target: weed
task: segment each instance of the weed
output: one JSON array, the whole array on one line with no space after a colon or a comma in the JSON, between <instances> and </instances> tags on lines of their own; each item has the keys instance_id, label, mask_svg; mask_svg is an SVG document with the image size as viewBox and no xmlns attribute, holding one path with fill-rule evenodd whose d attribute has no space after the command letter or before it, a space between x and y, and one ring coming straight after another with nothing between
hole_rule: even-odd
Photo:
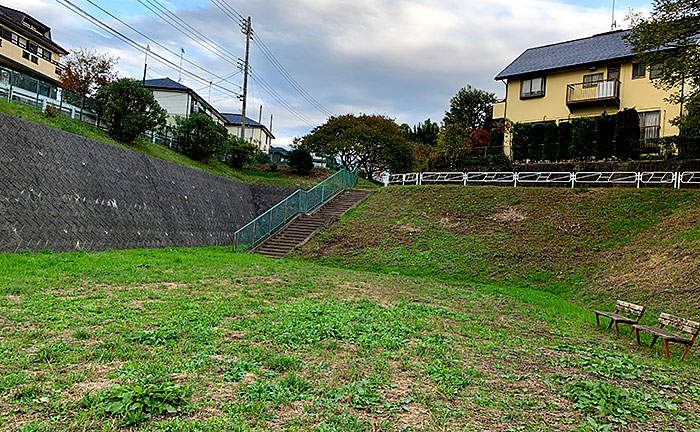
<instances>
[{"instance_id":1,"label":"weed","mask_svg":"<svg viewBox=\"0 0 700 432\"><path fill-rule=\"evenodd\" d=\"M224 381L231 382L238 382L244 377L246 373L258 370L259 366L257 363L250 362L246 361L232 361L229 369L225 372L224 377Z\"/></svg>"},{"instance_id":2,"label":"weed","mask_svg":"<svg viewBox=\"0 0 700 432\"><path fill-rule=\"evenodd\" d=\"M135 425L154 415L173 414L180 412L185 404L190 393L188 389L172 383L148 384L135 383L126 385L116 385L100 395L104 411L112 415L119 416L126 425Z\"/></svg>"},{"instance_id":3,"label":"weed","mask_svg":"<svg viewBox=\"0 0 700 432\"><path fill-rule=\"evenodd\" d=\"M153 346L164 345L169 341L179 340L179 336L177 332L173 330L160 329L156 330L147 330L137 331L129 334L126 338L133 342L137 342Z\"/></svg>"}]
</instances>

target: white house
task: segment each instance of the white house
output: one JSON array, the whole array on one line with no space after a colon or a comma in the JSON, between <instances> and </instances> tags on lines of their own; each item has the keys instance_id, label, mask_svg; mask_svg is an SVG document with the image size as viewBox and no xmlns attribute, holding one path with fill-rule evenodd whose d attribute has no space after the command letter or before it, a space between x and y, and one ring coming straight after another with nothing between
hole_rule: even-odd
<instances>
[{"instance_id":1,"label":"white house","mask_svg":"<svg viewBox=\"0 0 700 432\"><path fill-rule=\"evenodd\" d=\"M266 126L247 117L246 116L245 127L245 139L258 146L260 150L266 153L270 153L271 144L274 137L271 132ZM222 115L226 120L225 125L230 135L238 136L241 135L242 114L222 113Z\"/></svg>"},{"instance_id":2,"label":"white house","mask_svg":"<svg viewBox=\"0 0 700 432\"><path fill-rule=\"evenodd\" d=\"M157 101L163 109L167 111L168 115L168 126L176 126L176 117L187 117L191 114L200 113L204 113L220 124L224 125L226 120L221 113L220 113L193 90L169 78L145 80L144 87L150 90Z\"/></svg>"}]
</instances>

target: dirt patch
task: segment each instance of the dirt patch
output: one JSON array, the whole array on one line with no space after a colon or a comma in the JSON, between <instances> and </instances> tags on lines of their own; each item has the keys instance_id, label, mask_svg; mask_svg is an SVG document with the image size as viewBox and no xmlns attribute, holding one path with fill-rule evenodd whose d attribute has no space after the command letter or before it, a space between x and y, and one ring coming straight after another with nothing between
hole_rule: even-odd
<instances>
[{"instance_id":1,"label":"dirt patch","mask_svg":"<svg viewBox=\"0 0 700 432\"><path fill-rule=\"evenodd\" d=\"M487 219L499 222L521 222L527 218L522 211L511 207L499 212L492 215Z\"/></svg>"}]
</instances>

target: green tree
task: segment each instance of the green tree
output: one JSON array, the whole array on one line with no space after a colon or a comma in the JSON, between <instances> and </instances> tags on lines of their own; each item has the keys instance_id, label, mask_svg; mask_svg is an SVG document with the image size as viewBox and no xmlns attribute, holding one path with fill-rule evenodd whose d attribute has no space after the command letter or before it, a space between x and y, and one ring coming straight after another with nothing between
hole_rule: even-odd
<instances>
[{"instance_id":1,"label":"green tree","mask_svg":"<svg viewBox=\"0 0 700 432\"><path fill-rule=\"evenodd\" d=\"M569 149L569 157L574 159L581 160L591 157L595 155L596 123L596 119L592 117L581 117L572 119L571 124L572 135L571 142Z\"/></svg>"},{"instance_id":2,"label":"green tree","mask_svg":"<svg viewBox=\"0 0 700 432\"><path fill-rule=\"evenodd\" d=\"M108 130L111 136L122 143L131 143L141 134L147 131L160 129L166 124L166 112L159 105L149 90L145 89L137 80L124 78L113 82L99 89L95 98L95 108L98 114L108 125Z\"/></svg>"},{"instance_id":3,"label":"green tree","mask_svg":"<svg viewBox=\"0 0 700 432\"><path fill-rule=\"evenodd\" d=\"M289 167L293 169L295 173L302 175L308 174L312 171L313 167L313 158L310 152L302 147L297 147L299 148L295 148L288 153L288 161Z\"/></svg>"},{"instance_id":4,"label":"green tree","mask_svg":"<svg viewBox=\"0 0 700 432\"><path fill-rule=\"evenodd\" d=\"M468 86L460 89L456 95L450 100L450 109L445 114L443 121L443 125L455 124L467 129L467 134L472 130L489 126L493 105L496 101L495 94Z\"/></svg>"},{"instance_id":5,"label":"green tree","mask_svg":"<svg viewBox=\"0 0 700 432\"><path fill-rule=\"evenodd\" d=\"M414 126L412 130L409 131L408 140L414 143L434 147L437 145L440 129L439 125L428 118L425 122L421 122Z\"/></svg>"},{"instance_id":6,"label":"green tree","mask_svg":"<svg viewBox=\"0 0 700 432\"><path fill-rule=\"evenodd\" d=\"M555 122L547 122L543 123L542 142L542 158L550 162L558 161L558 149L559 127Z\"/></svg>"},{"instance_id":7,"label":"green tree","mask_svg":"<svg viewBox=\"0 0 700 432\"><path fill-rule=\"evenodd\" d=\"M177 118L177 135L180 151L189 157L196 160L203 161L222 153L230 143L227 130L224 126L217 123L208 115L201 113L196 113L184 118Z\"/></svg>"},{"instance_id":8,"label":"green tree","mask_svg":"<svg viewBox=\"0 0 700 432\"><path fill-rule=\"evenodd\" d=\"M513 159L517 162L524 162L530 158L530 147L532 139L532 133L533 125L530 123L516 123L513 128L512 149L512 153Z\"/></svg>"},{"instance_id":9,"label":"green tree","mask_svg":"<svg viewBox=\"0 0 700 432\"><path fill-rule=\"evenodd\" d=\"M256 154L260 153L257 147L246 140L237 136L229 134L219 154L220 159L230 167L240 170L247 163L253 160Z\"/></svg>"},{"instance_id":10,"label":"green tree","mask_svg":"<svg viewBox=\"0 0 700 432\"><path fill-rule=\"evenodd\" d=\"M376 171L407 172L411 170L413 163L412 149L403 130L390 118L380 115L363 115L357 116L349 114L329 118L326 123L313 129L310 133L302 138L301 143L306 150L339 158L344 166L351 169L358 168L367 176Z\"/></svg>"},{"instance_id":11,"label":"green tree","mask_svg":"<svg viewBox=\"0 0 700 432\"><path fill-rule=\"evenodd\" d=\"M558 142L557 161L564 161L569 160L570 156L569 153L569 149L571 145L572 137L572 126L570 122L563 122L558 124Z\"/></svg>"},{"instance_id":12,"label":"green tree","mask_svg":"<svg viewBox=\"0 0 700 432\"><path fill-rule=\"evenodd\" d=\"M648 16L638 13L631 15L631 30L627 37L640 61L647 65L661 65L661 76L655 80L655 85L662 88L675 90L670 101L677 103L685 103L695 97L700 90L700 47L697 42L700 31L700 2L696 0L654 0L652 13ZM687 121L677 118L672 121L683 128L690 126Z\"/></svg>"}]
</instances>

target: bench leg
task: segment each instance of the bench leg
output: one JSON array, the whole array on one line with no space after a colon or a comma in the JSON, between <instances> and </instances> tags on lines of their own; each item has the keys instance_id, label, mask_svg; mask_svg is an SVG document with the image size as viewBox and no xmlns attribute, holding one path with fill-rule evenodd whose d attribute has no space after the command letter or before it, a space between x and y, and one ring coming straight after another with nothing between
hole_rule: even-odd
<instances>
[{"instance_id":1,"label":"bench leg","mask_svg":"<svg viewBox=\"0 0 700 432\"><path fill-rule=\"evenodd\" d=\"M658 336L654 336L650 346L650 347L654 348L653 347L658 339L659 338Z\"/></svg>"},{"instance_id":2,"label":"bench leg","mask_svg":"<svg viewBox=\"0 0 700 432\"><path fill-rule=\"evenodd\" d=\"M596 322L598 327L600 326L600 322L599 315L597 314L595 314L596 318Z\"/></svg>"},{"instance_id":3,"label":"bench leg","mask_svg":"<svg viewBox=\"0 0 700 432\"><path fill-rule=\"evenodd\" d=\"M666 339L663 340L664 344L666 358L670 358L670 354L668 342Z\"/></svg>"},{"instance_id":4,"label":"bench leg","mask_svg":"<svg viewBox=\"0 0 700 432\"><path fill-rule=\"evenodd\" d=\"M636 334L636 340L638 345L641 346L640 335L639 329L633 328L633 332L634 330Z\"/></svg>"},{"instance_id":5,"label":"bench leg","mask_svg":"<svg viewBox=\"0 0 700 432\"><path fill-rule=\"evenodd\" d=\"M608 329L609 329L613 326L614 322L615 321L611 319L611 320L607 328Z\"/></svg>"},{"instance_id":6,"label":"bench leg","mask_svg":"<svg viewBox=\"0 0 700 432\"><path fill-rule=\"evenodd\" d=\"M617 336L621 335L620 334L618 326L618 322L616 320L615 322L615 328Z\"/></svg>"},{"instance_id":7,"label":"bench leg","mask_svg":"<svg viewBox=\"0 0 700 432\"><path fill-rule=\"evenodd\" d=\"M635 332L635 329L633 328L632 327L630 334L631 337Z\"/></svg>"},{"instance_id":8,"label":"bench leg","mask_svg":"<svg viewBox=\"0 0 700 432\"><path fill-rule=\"evenodd\" d=\"M681 358L681 360L685 360L688 355L693 344L692 343L688 345Z\"/></svg>"}]
</instances>

